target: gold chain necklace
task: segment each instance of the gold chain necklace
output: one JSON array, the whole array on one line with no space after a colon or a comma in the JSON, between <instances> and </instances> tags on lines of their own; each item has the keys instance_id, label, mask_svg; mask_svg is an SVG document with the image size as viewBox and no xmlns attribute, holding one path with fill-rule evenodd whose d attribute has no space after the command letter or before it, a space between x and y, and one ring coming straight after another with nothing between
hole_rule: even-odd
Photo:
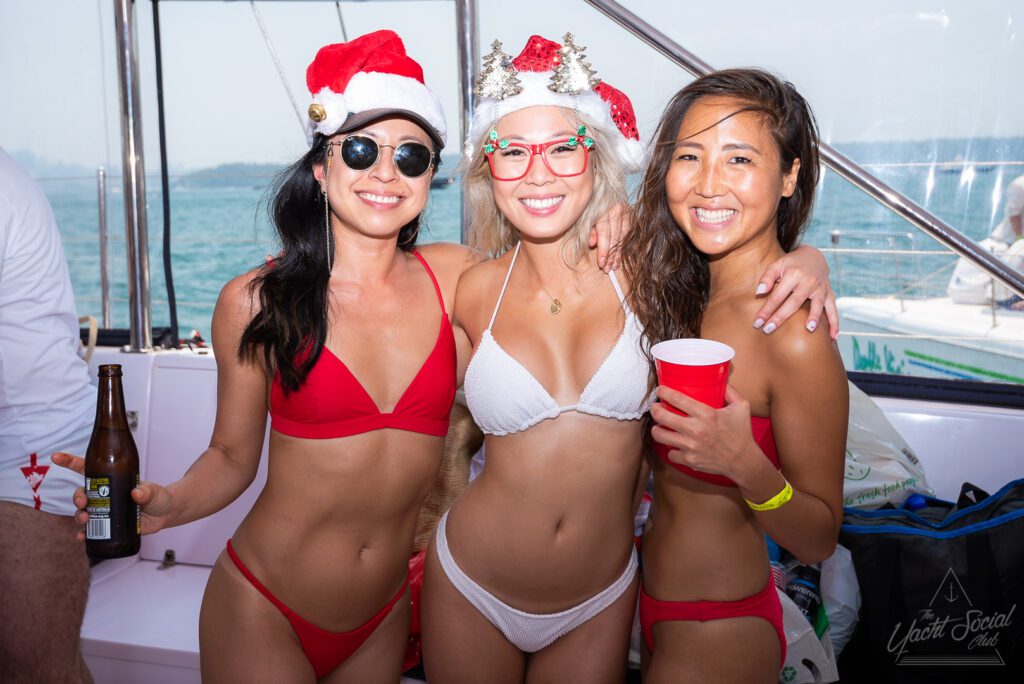
<instances>
[{"instance_id":1,"label":"gold chain necklace","mask_svg":"<svg viewBox=\"0 0 1024 684\"><path fill-rule=\"evenodd\" d=\"M563 305L559 298L552 296L548 290L544 286L537 272L529 258L527 257L526 261L527 261L532 274L538 285L551 301L548 307L549 314L553 316L558 314L561 310Z\"/></svg>"}]
</instances>

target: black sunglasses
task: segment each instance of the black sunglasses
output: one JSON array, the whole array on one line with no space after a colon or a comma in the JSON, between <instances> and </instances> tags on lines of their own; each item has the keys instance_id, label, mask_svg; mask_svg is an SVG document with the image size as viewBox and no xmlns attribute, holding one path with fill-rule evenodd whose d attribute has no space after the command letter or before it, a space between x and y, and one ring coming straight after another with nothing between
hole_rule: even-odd
<instances>
[{"instance_id":1,"label":"black sunglasses","mask_svg":"<svg viewBox=\"0 0 1024 684\"><path fill-rule=\"evenodd\" d=\"M395 166L401 174L409 178L421 177L434 165L434 153L426 145L416 142L408 142L395 146L381 144L369 137L357 135L346 137L343 141L331 141L330 146L341 145L341 158L349 168L359 171L367 170L376 164L380 157L380 148L387 147L392 148Z\"/></svg>"}]
</instances>

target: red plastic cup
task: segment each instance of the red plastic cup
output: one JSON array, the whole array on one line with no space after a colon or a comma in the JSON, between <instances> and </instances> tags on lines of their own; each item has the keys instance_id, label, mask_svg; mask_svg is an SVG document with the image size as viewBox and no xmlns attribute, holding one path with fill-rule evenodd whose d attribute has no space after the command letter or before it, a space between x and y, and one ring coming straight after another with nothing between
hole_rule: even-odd
<instances>
[{"instance_id":1,"label":"red plastic cup","mask_svg":"<svg viewBox=\"0 0 1024 684\"><path fill-rule=\"evenodd\" d=\"M670 387L714 408L723 408L730 362L736 353L731 346L715 341L702 339L675 339L661 342L653 346L651 351L655 361L659 385ZM665 459L670 447L654 442L655 452ZM665 408L681 415L687 414L666 403L662 403Z\"/></svg>"}]
</instances>

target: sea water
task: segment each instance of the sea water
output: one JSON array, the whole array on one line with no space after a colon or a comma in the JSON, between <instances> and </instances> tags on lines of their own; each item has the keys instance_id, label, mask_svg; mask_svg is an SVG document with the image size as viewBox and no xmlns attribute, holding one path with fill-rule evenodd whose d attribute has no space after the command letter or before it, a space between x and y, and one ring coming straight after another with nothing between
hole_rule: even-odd
<instances>
[{"instance_id":1,"label":"sea water","mask_svg":"<svg viewBox=\"0 0 1024 684\"><path fill-rule=\"evenodd\" d=\"M228 279L256 267L280 249L267 216L269 178L247 177L229 185L204 186L172 179L170 194L172 268L181 336L196 328L209 340L210 322L218 293ZM955 261L954 256L907 254L913 252L946 251L940 244L899 218L829 170L823 173L812 220L803 242L824 249L841 248L859 250L852 253L826 252L832 269L833 284L841 295L889 294L901 289L912 296L934 296L943 294ZM993 140L862 143L840 148L881 179L973 239L980 240L1003 218L1003 190L1012 179L1024 172L1024 138ZM53 206L63 238L79 314L101 317L97 193L95 180L40 180ZM119 177L108 178L109 273L112 327L127 327L128 317L123 202ZM167 325L169 318L164 273L162 239L163 222L159 175L147 177L150 269L154 325ZM419 242L459 241L461 232L461 195L458 183L432 190ZM963 151L972 162L961 164L932 164L952 159ZM318 224L309 230L322 231Z\"/></svg>"}]
</instances>

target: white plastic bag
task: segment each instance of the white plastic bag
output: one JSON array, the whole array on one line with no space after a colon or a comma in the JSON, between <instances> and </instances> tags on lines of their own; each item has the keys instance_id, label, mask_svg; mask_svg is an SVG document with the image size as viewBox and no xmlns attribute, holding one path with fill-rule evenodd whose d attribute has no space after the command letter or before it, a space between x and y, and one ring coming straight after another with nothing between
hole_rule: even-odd
<instances>
[{"instance_id":1,"label":"white plastic bag","mask_svg":"<svg viewBox=\"0 0 1024 684\"><path fill-rule=\"evenodd\" d=\"M844 506L875 508L886 503L899 505L912 493L934 494L934 490L928 485L923 468L913 451L892 426L872 399L853 384L849 383L850 403L844 483Z\"/></svg>"},{"instance_id":2,"label":"white plastic bag","mask_svg":"<svg viewBox=\"0 0 1024 684\"><path fill-rule=\"evenodd\" d=\"M819 639L815 633L813 627L801 611L783 591L777 589L783 612L783 625L787 643L787 649L785 662L779 674L779 682L786 684L816 684L834 682L839 680L835 657L828 628Z\"/></svg>"},{"instance_id":3,"label":"white plastic bag","mask_svg":"<svg viewBox=\"0 0 1024 684\"><path fill-rule=\"evenodd\" d=\"M833 555L822 563L821 572L821 589L822 599L829 621L829 633L832 646L837 657L849 641L857 625L861 603L861 596L858 582L850 551L838 544Z\"/></svg>"}]
</instances>

